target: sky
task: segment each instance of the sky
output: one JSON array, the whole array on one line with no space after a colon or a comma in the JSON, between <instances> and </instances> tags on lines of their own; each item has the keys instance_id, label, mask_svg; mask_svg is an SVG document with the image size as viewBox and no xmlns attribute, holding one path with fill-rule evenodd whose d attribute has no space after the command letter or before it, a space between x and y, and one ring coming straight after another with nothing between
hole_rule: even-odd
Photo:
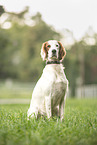
<instances>
[{"instance_id":1,"label":"sky","mask_svg":"<svg viewBox=\"0 0 97 145\"><path fill-rule=\"evenodd\" d=\"M6 10L10 12L19 12L23 10L25 8L23 7L29 6L30 8L30 14L33 15L37 13L38 12L40 12L42 15L43 20L50 25L52 25L55 29L59 31L64 29L68 29L73 32L74 37L78 40L83 37L85 33L89 27L92 27L95 32L97 32L97 0L0 0L0 5L3 5Z\"/></svg>"}]
</instances>

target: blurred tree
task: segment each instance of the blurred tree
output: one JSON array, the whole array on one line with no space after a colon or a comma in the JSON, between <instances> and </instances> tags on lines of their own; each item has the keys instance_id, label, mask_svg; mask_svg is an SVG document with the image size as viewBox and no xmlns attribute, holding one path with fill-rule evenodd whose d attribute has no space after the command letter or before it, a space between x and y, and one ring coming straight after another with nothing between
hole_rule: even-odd
<instances>
[{"instance_id":1,"label":"blurred tree","mask_svg":"<svg viewBox=\"0 0 97 145\"><path fill-rule=\"evenodd\" d=\"M6 20L7 21L11 22L12 24L16 23L17 24L18 23L20 25L25 25L25 18L26 20L25 16L29 11L29 7L25 7L25 8L22 12L18 13L11 12L7 12L8 16Z\"/></svg>"},{"instance_id":2,"label":"blurred tree","mask_svg":"<svg viewBox=\"0 0 97 145\"><path fill-rule=\"evenodd\" d=\"M85 50L85 84L97 84L97 45L92 45L94 46L86 46L89 48Z\"/></svg>"},{"instance_id":3,"label":"blurred tree","mask_svg":"<svg viewBox=\"0 0 97 145\"><path fill-rule=\"evenodd\" d=\"M2 5L0 5L0 17L5 11Z\"/></svg>"},{"instance_id":4,"label":"blurred tree","mask_svg":"<svg viewBox=\"0 0 97 145\"><path fill-rule=\"evenodd\" d=\"M84 50L84 54L85 58L84 56L85 64L85 84L90 84L97 83L97 35L94 31L92 27L89 27L87 31L86 32L85 37L84 35L83 40L84 48L85 48Z\"/></svg>"},{"instance_id":5,"label":"blurred tree","mask_svg":"<svg viewBox=\"0 0 97 145\"><path fill-rule=\"evenodd\" d=\"M66 57L63 62L65 67L66 67L66 70L65 70L67 77L69 81L70 88L72 97L76 96L75 95L76 81L79 75L79 63L78 59L79 61L78 57L78 53L79 43L76 42L74 45L73 44L69 50L67 50L67 54Z\"/></svg>"},{"instance_id":6,"label":"blurred tree","mask_svg":"<svg viewBox=\"0 0 97 145\"><path fill-rule=\"evenodd\" d=\"M10 68L8 68L10 61L10 53L8 49L6 48L9 47L10 41L8 33L4 30L3 31L0 27L0 78L3 79L5 78L6 80L6 78L10 72L9 71Z\"/></svg>"}]
</instances>

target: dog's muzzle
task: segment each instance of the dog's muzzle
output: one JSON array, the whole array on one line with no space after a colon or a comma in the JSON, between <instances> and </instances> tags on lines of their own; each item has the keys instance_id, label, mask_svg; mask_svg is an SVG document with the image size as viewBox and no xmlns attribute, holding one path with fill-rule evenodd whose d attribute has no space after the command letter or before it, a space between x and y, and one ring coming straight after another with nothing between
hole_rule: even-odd
<instances>
[{"instance_id":1,"label":"dog's muzzle","mask_svg":"<svg viewBox=\"0 0 97 145\"><path fill-rule=\"evenodd\" d=\"M52 57L56 57L56 50L54 48L52 51Z\"/></svg>"}]
</instances>

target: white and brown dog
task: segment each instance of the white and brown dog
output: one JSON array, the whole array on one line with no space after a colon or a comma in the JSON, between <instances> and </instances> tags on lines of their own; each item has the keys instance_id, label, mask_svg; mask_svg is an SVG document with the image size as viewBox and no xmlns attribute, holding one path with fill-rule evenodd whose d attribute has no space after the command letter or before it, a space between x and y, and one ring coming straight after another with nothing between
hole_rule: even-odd
<instances>
[{"instance_id":1,"label":"white and brown dog","mask_svg":"<svg viewBox=\"0 0 97 145\"><path fill-rule=\"evenodd\" d=\"M38 81L36 85L32 94L32 98L31 102L30 107L27 113L29 120L29 117L33 117L35 115L37 119L38 114L42 115L46 115L49 118L55 115L56 115L61 118L61 121L64 117L64 113L65 101L68 88L68 81L64 72L64 68L62 64L61 63L64 58L64 57L66 54L66 52L64 48L60 42L55 40L51 40L44 43L43 43L41 51L41 55L44 61L45 59L46 61L46 65L43 71L43 73L41 77Z\"/></svg>"}]
</instances>

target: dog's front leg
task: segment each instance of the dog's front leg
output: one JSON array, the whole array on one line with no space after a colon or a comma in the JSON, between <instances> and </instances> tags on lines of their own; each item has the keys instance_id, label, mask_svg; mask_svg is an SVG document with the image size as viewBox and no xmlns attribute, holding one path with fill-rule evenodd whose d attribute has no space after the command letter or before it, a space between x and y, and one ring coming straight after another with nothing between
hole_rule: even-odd
<instances>
[{"instance_id":1,"label":"dog's front leg","mask_svg":"<svg viewBox=\"0 0 97 145\"><path fill-rule=\"evenodd\" d=\"M64 119L64 115L65 103L65 97L64 100L60 103L59 108L59 114L61 121Z\"/></svg>"},{"instance_id":2,"label":"dog's front leg","mask_svg":"<svg viewBox=\"0 0 97 145\"><path fill-rule=\"evenodd\" d=\"M45 99L45 103L47 116L48 118L52 117L53 113L52 115L53 111L53 98L52 100L51 96L46 96Z\"/></svg>"}]
</instances>

